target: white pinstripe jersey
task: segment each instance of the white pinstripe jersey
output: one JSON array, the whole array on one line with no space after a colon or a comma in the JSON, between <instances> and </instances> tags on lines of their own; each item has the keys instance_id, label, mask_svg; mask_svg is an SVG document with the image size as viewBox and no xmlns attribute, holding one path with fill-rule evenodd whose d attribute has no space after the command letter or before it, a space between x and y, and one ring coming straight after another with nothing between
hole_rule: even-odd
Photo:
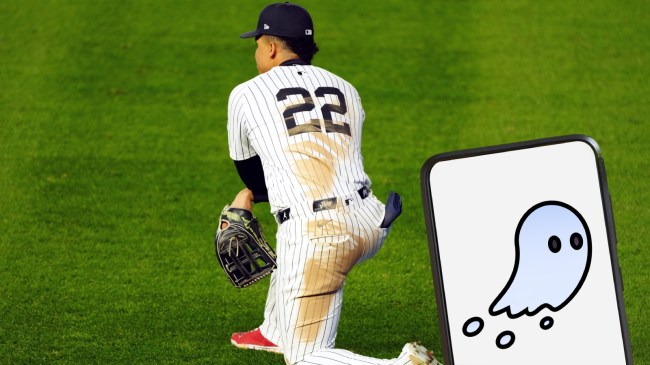
<instances>
[{"instance_id":1,"label":"white pinstripe jersey","mask_svg":"<svg viewBox=\"0 0 650 365\"><path fill-rule=\"evenodd\" d=\"M230 157L235 160L243 160L259 155L262 162L272 212L289 207L304 212L309 211L312 200L349 195L365 185L370 186L369 178L364 171L361 150L361 131L365 116L358 93L350 83L324 69L310 65L292 65L288 66L276 66L267 72L237 86L230 95L228 109L228 132Z\"/></svg>"}]
</instances>

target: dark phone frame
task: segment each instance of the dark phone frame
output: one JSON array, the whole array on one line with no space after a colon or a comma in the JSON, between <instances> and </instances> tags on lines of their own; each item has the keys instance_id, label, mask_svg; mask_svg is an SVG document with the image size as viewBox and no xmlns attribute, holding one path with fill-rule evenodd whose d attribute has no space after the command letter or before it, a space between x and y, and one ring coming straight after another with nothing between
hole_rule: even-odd
<instances>
[{"instance_id":1,"label":"dark phone frame","mask_svg":"<svg viewBox=\"0 0 650 365\"><path fill-rule=\"evenodd\" d=\"M439 247L436 230L435 213L433 205L430 177L431 171L437 163L451 160L469 158L486 155L574 142L582 142L588 144L594 153L597 164L601 198L607 233L611 267L615 287L621 332L625 354L626 365L633 365L633 360L630 342L629 330L624 306L623 287L622 277L617 254L617 241L613 216L611 199L608 188L604 162L600 148L594 139L586 135L574 134L485 147L454 151L434 155L425 162L421 170L420 177L423 207L427 233L434 287L444 360L445 365L455 365L446 305L443 277L440 267Z\"/></svg>"}]
</instances>

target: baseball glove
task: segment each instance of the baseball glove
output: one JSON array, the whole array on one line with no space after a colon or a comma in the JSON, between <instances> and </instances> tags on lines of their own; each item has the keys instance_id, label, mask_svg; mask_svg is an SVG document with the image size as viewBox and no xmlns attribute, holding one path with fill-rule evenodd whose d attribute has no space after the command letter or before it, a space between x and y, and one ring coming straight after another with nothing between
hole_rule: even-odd
<instances>
[{"instance_id":1,"label":"baseball glove","mask_svg":"<svg viewBox=\"0 0 650 365\"><path fill-rule=\"evenodd\" d=\"M215 251L220 264L233 285L239 288L248 286L269 275L276 266L276 254L263 236L261 227L251 211L226 206L221 213L220 222L215 239Z\"/></svg>"}]
</instances>

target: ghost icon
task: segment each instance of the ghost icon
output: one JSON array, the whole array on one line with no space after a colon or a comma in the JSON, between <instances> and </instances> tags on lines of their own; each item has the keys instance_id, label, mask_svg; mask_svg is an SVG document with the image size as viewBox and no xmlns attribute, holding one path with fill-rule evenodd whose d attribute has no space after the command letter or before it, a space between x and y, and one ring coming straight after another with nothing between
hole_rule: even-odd
<instances>
[{"instance_id":1,"label":"ghost icon","mask_svg":"<svg viewBox=\"0 0 650 365\"><path fill-rule=\"evenodd\" d=\"M515 234L515 264L509 280L503 289L490 306L489 313L494 316L505 313L511 318L517 318L523 315L533 316L545 308L555 312L567 305L579 291L587 276L590 267L592 246L590 232L585 220L577 210L565 203L557 201L545 201L534 206L525 213L519 222Z\"/></svg>"}]
</instances>

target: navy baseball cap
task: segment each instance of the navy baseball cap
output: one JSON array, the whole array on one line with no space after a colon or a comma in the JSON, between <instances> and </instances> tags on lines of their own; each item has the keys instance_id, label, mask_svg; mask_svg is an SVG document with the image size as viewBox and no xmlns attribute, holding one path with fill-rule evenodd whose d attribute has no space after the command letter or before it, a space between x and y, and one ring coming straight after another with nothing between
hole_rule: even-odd
<instances>
[{"instance_id":1,"label":"navy baseball cap","mask_svg":"<svg viewBox=\"0 0 650 365\"><path fill-rule=\"evenodd\" d=\"M240 35L241 38L247 38L256 37L262 35L269 35L294 38L313 38L313 23L310 15L307 10L300 6L289 2L277 3L269 5L262 10L259 17L256 29Z\"/></svg>"}]
</instances>

